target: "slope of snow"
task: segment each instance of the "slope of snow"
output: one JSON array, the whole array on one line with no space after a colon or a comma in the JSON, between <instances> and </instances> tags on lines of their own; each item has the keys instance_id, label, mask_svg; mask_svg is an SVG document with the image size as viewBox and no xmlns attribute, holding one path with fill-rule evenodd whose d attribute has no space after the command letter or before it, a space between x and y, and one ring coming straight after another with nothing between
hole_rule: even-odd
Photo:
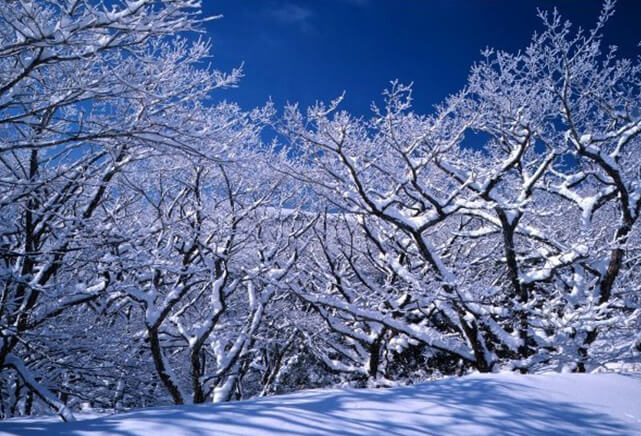
<instances>
[{"instance_id":1,"label":"slope of snow","mask_svg":"<svg viewBox=\"0 0 641 436\"><path fill-rule=\"evenodd\" d=\"M595 375L563 374L536 375L494 374L468 376L401 388L360 390L354 389L313 390L292 394L225 404L171 407L146 409L70 423L54 423L47 419L15 420L0 422L0 434L96 435L154 435L229 435L246 436L279 435L493 435L641 435L641 375L599 374Z\"/></svg>"}]
</instances>

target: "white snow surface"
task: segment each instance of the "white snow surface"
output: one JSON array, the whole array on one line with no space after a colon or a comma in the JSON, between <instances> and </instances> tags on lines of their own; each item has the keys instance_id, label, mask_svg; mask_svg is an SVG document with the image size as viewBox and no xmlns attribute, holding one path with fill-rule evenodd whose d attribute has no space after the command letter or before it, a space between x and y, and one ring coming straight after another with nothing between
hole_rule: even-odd
<instances>
[{"instance_id":1,"label":"white snow surface","mask_svg":"<svg viewBox=\"0 0 641 436\"><path fill-rule=\"evenodd\" d=\"M563 374L523 375L502 373L461 377L399 388L310 390L292 394L231 403L142 409L120 414L81 420L70 424L53 422L51 418L17 419L0 422L0 434L95 435L154 435L225 435L248 436L279 435L575 435L641 435L641 374Z\"/></svg>"}]
</instances>

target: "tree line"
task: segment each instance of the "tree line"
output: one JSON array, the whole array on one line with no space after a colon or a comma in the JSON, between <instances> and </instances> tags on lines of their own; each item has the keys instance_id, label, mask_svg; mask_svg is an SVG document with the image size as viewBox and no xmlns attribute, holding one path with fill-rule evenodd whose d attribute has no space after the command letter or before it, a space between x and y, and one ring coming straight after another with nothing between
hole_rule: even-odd
<instances>
[{"instance_id":1,"label":"tree line","mask_svg":"<svg viewBox=\"0 0 641 436\"><path fill-rule=\"evenodd\" d=\"M205 20L197 0L133 0L105 3L88 0L0 1L0 418L54 411L65 420L74 420L73 412L88 408L117 410L165 404L219 402L324 386L389 386L478 371L588 371L639 364L641 353L641 242L638 219L641 209L641 62L620 57L614 47L603 47L602 36L615 4L607 0L592 30L576 30L556 12L540 12L542 27L518 54L486 49L459 91L425 114L412 107L412 87L393 81L367 118L341 109L342 97L304 109L295 104L279 109L271 103L249 111L215 98L219 89L239 84L242 69L225 73L209 67L210 43L196 36ZM265 131L277 139L267 144Z\"/></svg>"}]
</instances>

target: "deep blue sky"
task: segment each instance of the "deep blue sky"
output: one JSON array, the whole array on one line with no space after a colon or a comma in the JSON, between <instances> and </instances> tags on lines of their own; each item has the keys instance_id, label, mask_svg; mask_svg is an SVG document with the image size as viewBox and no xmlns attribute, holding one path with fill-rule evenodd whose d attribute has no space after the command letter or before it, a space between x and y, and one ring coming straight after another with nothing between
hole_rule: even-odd
<instances>
[{"instance_id":1,"label":"deep blue sky","mask_svg":"<svg viewBox=\"0 0 641 436\"><path fill-rule=\"evenodd\" d=\"M225 17L209 24L207 30L214 43L214 65L220 69L227 70L244 62L245 77L238 89L223 91L222 97L239 103L246 109L262 104L271 96L279 108L287 101L299 101L304 107L318 100L328 100L347 90L345 107L357 113L367 114L372 99L377 99L390 80L397 78L405 83L414 82L415 110L428 113L431 106L464 85L468 70L472 63L480 58L480 50L487 46L512 51L524 48L535 30L542 29L535 10L556 8L576 25L592 27L602 5L598 0L203 0L205 15L221 14ZM606 30L606 43L619 45L621 54L637 57L641 52L637 44L641 41L641 0L619 0L616 14Z\"/></svg>"}]
</instances>

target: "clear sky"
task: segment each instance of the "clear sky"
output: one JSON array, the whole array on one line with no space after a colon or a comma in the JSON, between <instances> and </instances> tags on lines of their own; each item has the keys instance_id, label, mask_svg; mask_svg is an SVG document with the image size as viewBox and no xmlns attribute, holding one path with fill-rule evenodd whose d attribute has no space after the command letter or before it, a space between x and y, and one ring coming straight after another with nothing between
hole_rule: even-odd
<instances>
[{"instance_id":1,"label":"clear sky","mask_svg":"<svg viewBox=\"0 0 641 436\"><path fill-rule=\"evenodd\" d=\"M576 25L591 27L596 20L601 6L600 0L202 0L206 15L222 14L225 18L209 23L207 30L214 43L214 65L220 69L227 70L244 62L245 77L238 89L224 91L222 97L239 103L246 109L262 104L271 96L279 108L287 101L299 101L304 107L318 100L330 100L346 90L345 107L357 113L368 114L370 101L378 98L391 79L397 78L405 83L414 82L415 110L427 112L444 97L463 87L470 65L480 58L480 50L487 46L513 51L524 48L535 30L541 30L536 8L552 10L555 6ZM641 0L618 0L616 14L605 31L607 44L616 44L624 56L635 57L641 55Z\"/></svg>"}]
</instances>

